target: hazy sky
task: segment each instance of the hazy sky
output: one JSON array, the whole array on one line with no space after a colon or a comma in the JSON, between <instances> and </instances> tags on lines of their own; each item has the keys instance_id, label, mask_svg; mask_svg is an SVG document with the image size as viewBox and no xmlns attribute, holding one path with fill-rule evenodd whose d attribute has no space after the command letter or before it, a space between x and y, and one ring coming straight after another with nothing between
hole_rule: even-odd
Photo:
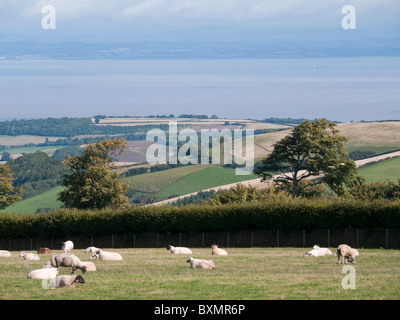
<instances>
[{"instance_id":1,"label":"hazy sky","mask_svg":"<svg viewBox=\"0 0 400 320\"><path fill-rule=\"evenodd\" d=\"M400 33L400 0L226 0L51 0L0 0L0 41L30 40L73 41L132 41L155 40L243 40L247 39L258 40L270 34L283 37L299 37L300 31L302 36L318 37L321 30L330 29L332 33L344 34L340 22L345 15L341 11L343 6L350 4L356 9L357 26L355 31L361 36L390 37L398 37ZM56 10L56 30L44 30L41 26L41 21L44 15L41 11L44 5L52 5ZM309 30L308 34L303 30Z\"/></svg>"}]
</instances>

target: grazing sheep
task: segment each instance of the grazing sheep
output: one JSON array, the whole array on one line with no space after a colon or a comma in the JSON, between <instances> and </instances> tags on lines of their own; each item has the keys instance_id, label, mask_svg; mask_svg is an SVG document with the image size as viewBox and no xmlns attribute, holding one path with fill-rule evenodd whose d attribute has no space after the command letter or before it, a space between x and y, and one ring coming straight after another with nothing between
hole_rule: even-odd
<instances>
[{"instance_id":1,"label":"grazing sheep","mask_svg":"<svg viewBox=\"0 0 400 320\"><path fill-rule=\"evenodd\" d=\"M9 251L5 250L0 250L0 257L11 257L11 253Z\"/></svg>"},{"instance_id":2,"label":"grazing sheep","mask_svg":"<svg viewBox=\"0 0 400 320\"><path fill-rule=\"evenodd\" d=\"M70 253L74 247L74 245L72 241L68 240L69 241L63 242L63 244L62 249L64 253Z\"/></svg>"},{"instance_id":3,"label":"grazing sheep","mask_svg":"<svg viewBox=\"0 0 400 320\"><path fill-rule=\"evenodd\" d=\"M212 250L212 255L225 256L227 256L228 255L227 251L223 250L225 249L218 248L218 245L216 244L214 244L211 246Z\"/></svg>"},{"instance_id":4,"label":"grazing sheep","mask_svg":"<svg viewBox=\"0 0 400 320\"><path fill-rule=\"evenodd\" d=\"M45 247L40 247L38 250L38 254L52 254L52 252L49 248Z\"/></svg>"},{"instance_id":5,"label":"grazing sheep","mask_svg":"<svg viewBox=\"0 0 400 320\"><path fill-rule=\"evenodd\" d=\"M110 260L113 261L119 261L123 260L122 256L119 253L100 250L99 254L95 254L91 256L91 259Z\"/></svg>"},{"instance_id":6,"label":"grazing sheep","mask_svg":"<svg viewBox=\"0 0 400 320\"><path fill-rule=\"evenodd\" d=\"M61 254L59 255L53 255L49 260L44 266L43 268L54 267L71 267L72 269L72 273L74 273L76 269L80 269L84 275L85 271L86 273L86 266L81 262L79 258L72 254Z\"/></svg>"},{"instance_id":7,"label":"grazing sheep","mask_svg":"<svg viewBox=\"0 0 400 320\"><path fill-rule=\"evenodd\" d=\"M95 246L93 246L86 248L84 251L84 253L90 253L99 254L99 253L102 249L94 247Z\"/></svg>"},{"instance_id":8,"label":"grazing sheep","mask_svg":"<svg viewBox=\"0 0 400 320\"><path fill-rule=\"evenodd\" d=\"M193 268L212 269L216 268L215 267L215 265L213 261L211 260L207 260L197 259L190 257L187 259L187 263L190 263L190 267Z\"/></svg>"},{"instance_id":9,"label":"grazing sheep","mask_svg":"<svg viewBox=\"0 0 400 320\"><path fill-rule=\"evenodd\" d=\"M24 258L24 260L40 260L40 256L37 254L33 253L29 253L22 251L24 252L21 252L19 256Z\"/></svg>"},{"instance_id":10,"label":"grazing sheep","mask_svg":"<svg viewBox=\"0 0 400 320\"><path fill-rule=\"evenodd\" d=\"M167 248L167 250L170 250L171 254L192 254L192 252L189 248L183 247L175 247L171 245L168 245Z\"/></svg>"},{"instance_id":11,"label":"grazing sheep","mask_svg":"<svg viewBox=\"0 0 400 320\"><path fill-rule=\"evenodd\" d=\"M85 267L86 265L86 271L95 271L97 270L95 264L93 262L83 261L82 262L82 263Z\"/></svg>"},{"instance_id":12,"label":"grazing sheep","mask_svg":"<svg viewBox=\"0 0 400 320\"><path fill-rule=\"evenodd\" d=\"M51 280L50 286L54 289L54 288L71 287L75 287L77 283L85 283L85 281L82 276L78 275L61 275L63 276L58 276Z\"/></svg>"},{"instance_id":13,"label":"grazing sheep","mask_svg":"<svg viewBox=\"0 0 400 320\"><path fill-rule=\"evenodd\" d=\"M345 244L342 244L338 246L337 250L338 264L340 264L340 261L341 259L343 264L348 262L349 261L354 264L356 263L355 256L355 255L352 248L349 246Z\"/></svg>"},{"instance_id":14,"label":"grazing sheep","mask_svg":"<svg viewBox=\"0 0 400 320\"><path fill-rule=\"evenodd\" d=\"M322 248L318 245L314 245L313 248L315 250L321 250L324 254L325 255L331 255L332 253L332 251L328 248Z\"/></svg>"},{"instance_id":15,"label":"grazing sheep","mask_svg":"<svg viewBox=\"0 0 400 320\"><path fill-rule=\"evenodd\" d=\"M31 271L27 274L27 278L30 279L51 279L55 278L58 274L59 270L58 268L49 267L49 268L40 269L36 269Z\"/></svg>"}]
</instances>

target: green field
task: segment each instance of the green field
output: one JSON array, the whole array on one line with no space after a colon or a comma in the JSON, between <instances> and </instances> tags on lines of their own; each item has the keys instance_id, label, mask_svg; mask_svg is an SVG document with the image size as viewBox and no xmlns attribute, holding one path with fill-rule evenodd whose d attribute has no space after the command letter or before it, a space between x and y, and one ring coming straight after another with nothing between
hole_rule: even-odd
<instances>
[{"instance_id":1,"label":"green field","mask_svg":"<svg viewBox=\"0 0 400 320\"><path fill-rule=\"evenodd\" d=\"M397 158L393 158L386 160L381 161L359 168L358 171L361 175L365 177L367 182L378 181L384 181L388 180L396 182L400 179L400 157L395 157Z\"/></svg>"},{"instance_id":2,"label":"green field","mask_svg":"<svg viewBox=\"0 0 400 320\"><path fill-rule=\"evenodd\" d=\"M27 279L26 275L31 270L41 268L51 255L41 255L41 261L26 261L19 257L19 252L12 252L12 257L0 258L0 270L2 284L0 288L0 299L15 300L197 300L374 300L400 300L400 250L370 249L361 249L353 270L355 274L355 289L343 289L342 282L347 273L342 273L343 265L338 265L335 255L320 257L303 257L303 253L309 250L304 248L225 248L230 255L223 257L211 256L211 248L192 248L194 258L213 259L216 269L191 269L186 261L187 255L171 255L164 247L148 249L104 249L119 252L123 257L123 261L108 261L90 260L95 263L97 271L84 274L85 283L72 288L49 289L46 280L42 288L42 280ZM74 249L74 253L83 261L89 261L89 255L84 253L82 249ZM68 274L68 268L60 268L59 275ZM59 254L61 250L56 250L52 253ZM82 274L78 269L75 274Z\"/></svg>"},{"instance_id":3,"label":"green field","mask_svg":"<svg viewBox=\"0 0 400 320\"><path fill-rule=\"evenodd\" d=\"M59 208L62 204L61 202L57 201L57 194L64 188L60 186L56 186L58 187L53 188L38 195L24 200L13 205L3 210L3 211L11 213L13 212L18 213L35 213L39 208L44 209L55 209Z\"/></svg>"}]
</instances>

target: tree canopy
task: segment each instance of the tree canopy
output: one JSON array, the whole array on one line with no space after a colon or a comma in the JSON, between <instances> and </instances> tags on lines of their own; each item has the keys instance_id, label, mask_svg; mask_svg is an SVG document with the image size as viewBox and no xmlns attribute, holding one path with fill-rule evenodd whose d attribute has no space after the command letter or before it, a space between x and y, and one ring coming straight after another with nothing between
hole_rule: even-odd
<instances>
[{"instance_id":1,"label":"tree canopy","mask_svg":"<svg viewBox=\"0 0 400 320\"><path fill-rule=\"evenodd\" d=\"M64 203L65 207L83 209L100 209L108 207L118 208L127 203L128 199L125 194L128 188L127 184L121 182L121 178L117 173L112 171L112 167L113 161L112 156L116 156L124 151L127 145L126 140L117 138L112 140L110 139L104 140L94 144L89 144L80 156L65 156L64 165L71 169L73 173L64 175L64 179L62 184L66 188L59 193L59 200Z\"/></svg>"},{"instance_id":2,"label":"tree canopy","mask_svg":"<svg viewBox=\"0 0 400 320\"><path fill-rule=\"evenodd\" d=\"M328 121L325 118L312 121L307 120L293 128L292 132L281 140L274 144L274 148L273 152L263 159L261 165L255 168L254 173L262 177L262 181L272 179L272 172L283 173L274 178L275 183L287 190L289 185L293 197L297 197L301 191L312 186L323 183L327 184L337 195L343 195L345 192L344 186L350 185L357 176L357 172L355 162L349 159L348 155L344 150L344 143L347 142L347 138L340 135L335 123Z\"/></svg>"},{"instance_id":3,"label":"tree canopy","mask_svg":"<svg viewBox=\"0 0 400 320\"><path fill-rule=\"evenodd\" d=\"M21 200L20 193L21 195L22 189L21 187L14 188L13 183L13 177L12 173L10 169L7 165L0 165L0 209L4 209L12 204Z\"/></svg>"}]
</instances>

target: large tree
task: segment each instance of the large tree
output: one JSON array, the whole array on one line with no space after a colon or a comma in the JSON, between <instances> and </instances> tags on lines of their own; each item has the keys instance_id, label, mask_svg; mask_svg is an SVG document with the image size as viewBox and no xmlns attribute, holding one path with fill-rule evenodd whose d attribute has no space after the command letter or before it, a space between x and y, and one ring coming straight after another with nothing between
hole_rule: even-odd
<instances>
[{"instance_id":1,"label":"large tree","mask_svg":"<svg viewBox=\"0 0 400 320\"><path fill-rule=\"evenodd\" d=\"M340 135L335 123L322 119L311 121L305 121L293 128L292 132L281 140L274 144L273 152L263 159L261 165L255 168L254 173L262 177L263 181L273 179L277 185L282 185L287 189L289 185L293 197L297 197L306 188L319 184L324 183L339 195L343 195L345 191L344 186L350 185L357 176L357 172L355 162L349 159L347 154L344 150L344 144L349 139ZM283 174L272 177L272 172L278 172Z\"/></svg>"},{"instance_id":2,"label":"large tree","mask_svg":"<svg viewBox=\"0 0 400 320\"><path fill-rule=\"evenodd\" d=\"M95 144L91 143L85 148L82 155L73 157L67 155L63 163L72 170L72 173L64 175L64 179L62 185L67 187L59 193L59 200L64 203L65 207L71 208L88 209L100 209L108 207L118 208L127 203L128 199L125 194L128 188L127 184L121 182L121 178L117 173L112 171L113 158L121 153L125 151L127 144L125 139L106 139Z\"/></svg>"},{"instance_id":3,"label":"large tree","mask_svg":"<svg viewBox=\"0 0 400 320\"><path fill-rule=\"evenodd\" d=\"M7 165L0 165L0 209L4 209L12 204L21 200L20 195L22 191L22 187L13 187L13 177L12 173L10 169Z\"/></svg>"}]
</instances>

